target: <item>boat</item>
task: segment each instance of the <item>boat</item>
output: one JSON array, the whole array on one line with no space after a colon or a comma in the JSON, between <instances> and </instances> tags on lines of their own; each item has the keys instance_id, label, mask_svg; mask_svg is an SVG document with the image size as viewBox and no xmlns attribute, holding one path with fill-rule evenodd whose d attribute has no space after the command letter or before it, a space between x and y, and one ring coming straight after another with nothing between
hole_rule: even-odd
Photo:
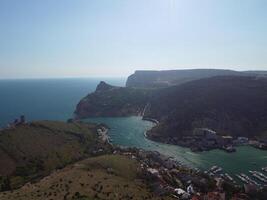
<instances>
[{"instance_id":1,"label":"boat","mask_svg":"<svg viewBox=\"0 0 267 200\"><path fill-rule=\"evenodd\" d=\"M243 182L247 184L249 183L246 179L241 176L237 174L235 175Z\"/></svg>"},{"instance_id":2,"label":"boat","mask_svg":"<svg viewBox=\"0 0 267 200\"><path fill-rule=\"evenodd\" d=\"M218 166L215 165L211 167L210 170L210 171L214 171L214 170L218 169Z\"/></svg>"},{"instance_id":3,"label":"boat","mask_svg":"<svg viewBox=\"0 0 267 200\"><path fill-rule=\"evenodd\" d=\"M234 179L227 173L224 174L226 178L232 182L234 182Z\"/></svg>"},{"instance_id":4,"label":"boat","mask_svg":"<svg viewBox=\"0 0 267 200\"><path fill-rule=\"evenodd\" d=\"M265 179L267 179L267 176L260 172L256 171L254 172Z\"/></svg>"},{"instance_id":5,"label":"boat","mask_svg":"<svg viewBox=\"0 0 267 200\"><path fill-rule=\"evenodd\" d=\"M249 171L254 177L265 183L267 183L267 176L266 176L260 172L256 171Z\"/></svg>"},{"instance_id":6,"label":"boat","mask_svg":"<svg viewBox=\"0 0 267 200\"><path fill-rule=\"evenodd\" d=\"M218 167L217 169L212 172L215 174L216 174L222 171L222 168Z\"/></svg>"},{"instance_id":7,"label":"boat","mask_svg":"<svg viewBox=\"0 0 267 200\"><path fill-rule=\"evenodd\" d=\"M241 172L240 176L247 180L249 184L253 184L257 186L260 186L260 184L253 180L249 177L246 175L242 173Z\"/></svg>"},{"instance_id":8,"label":"boat","mask_svg":"<svg viewBox=\"0 0 267 200\"><path fill-rule=\"evenodd\" d=\"M263 166L262 171L267 172L267 167L264 167Z\"/></svg>"}]
</instances>

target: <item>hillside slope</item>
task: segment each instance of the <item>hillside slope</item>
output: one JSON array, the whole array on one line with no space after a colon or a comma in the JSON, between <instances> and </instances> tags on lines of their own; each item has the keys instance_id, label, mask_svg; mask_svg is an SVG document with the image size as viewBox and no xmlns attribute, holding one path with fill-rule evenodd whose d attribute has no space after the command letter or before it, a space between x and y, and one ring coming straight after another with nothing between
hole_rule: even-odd
<instances>
[{"instance_id":1,"label":"hillside slope","mask_svg":"<svg viewBox=\"0 0 267 200\"><path fill-rule=\"evenodd\" d=\"M231 76L227 77L216 77L198 80L161 90L155 94L155 97L151 99L150 108L145 114L146 116L158 119L160 123L150 131L149 135L155 139L170 137L180 137L184 135L190 135L195 128L207 127L216 131L220 134L225 134L235 136L246 136L252 138L256 136L266 135L267 127L267 79L261 79L253 77L242 77Z\"/></svg>"},{"instance_id":2,"label":"hillside slope","mask_svg":"<svg viewBox=\"0 0 267 200\"><path fill-rule=\"evenodd\" d=\"M50 121L39 121L26 124L16 126L18 127L2 130L0 133L0 190L8 178L11 188L16 187L39 176L45 175L55 169L60 168L70 163L81 159L89 155L97 144L96 126L87 124L75 123L69 123Z\"/></svg>"},{"instance_id":3,"label":"hillside slope","mask_svg":"<svg viewBox=\"0 0 267 200\"><path fill-rule=\"evenodd\" d=\"M62 199L85 200L94 200L98 199L107 200L122 199L120 200L137 199L170 200L175 198L164 196L157 196L149 190L147 185L140 179L138 179L138 175L140 168L140 164L136 161L120 155L106 155L97 157L90 158L69 166L56 172L36 183L28 184L21 188L12 192L0 193L0 200L8 199L13 200L21 199L22 200L45 200L50 199L57 200ZM113 169L112 173L106 169Z\"/></svg>"}]
</instances>

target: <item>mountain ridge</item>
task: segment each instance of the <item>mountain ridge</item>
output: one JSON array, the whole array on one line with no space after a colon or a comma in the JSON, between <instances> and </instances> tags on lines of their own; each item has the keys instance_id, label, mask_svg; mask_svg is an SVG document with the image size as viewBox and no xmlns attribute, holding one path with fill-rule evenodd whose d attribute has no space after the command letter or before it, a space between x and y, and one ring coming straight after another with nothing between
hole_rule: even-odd
<instances>
[{"instance_id":1,"label":"mountain ridge","mask_svg":"<svg viewBox=\"0 0 267 200\"><path fill-rule=\"evenodd\" d=\"M173 70L158 70L160 71L152 70L154 71L146 70L137 70L133 74L129 76L126 82L126 87L137 87L148 88L167 87L184 83L204 78L207 78L217 76L234 76L232 75L239 76L266 76L267 71L239 71L224 69L206 69L195 69Z\"/></svg>"}]
</instances>

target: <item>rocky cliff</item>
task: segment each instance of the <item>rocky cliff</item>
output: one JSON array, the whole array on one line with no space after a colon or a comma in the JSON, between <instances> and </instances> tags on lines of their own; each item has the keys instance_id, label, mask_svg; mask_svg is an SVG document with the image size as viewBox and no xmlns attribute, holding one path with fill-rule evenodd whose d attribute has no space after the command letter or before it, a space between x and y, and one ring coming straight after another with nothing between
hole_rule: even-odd
<instances>
[{"instance_id":1,"label":"rocky cliff","mask_svg":"<svg viewBox=\"0 0 267 200\"><path fill-rule=\"evenodd\" d=\"M76 118L84 118L98 116L124 116L141 115L146 105L147 101L150 97L152 90L146 89L131 88L119 87L112 86L104 82L100 82L96 89L96 91L83 98L78 104L75 111Z\"/></svg>"}]
</instances>

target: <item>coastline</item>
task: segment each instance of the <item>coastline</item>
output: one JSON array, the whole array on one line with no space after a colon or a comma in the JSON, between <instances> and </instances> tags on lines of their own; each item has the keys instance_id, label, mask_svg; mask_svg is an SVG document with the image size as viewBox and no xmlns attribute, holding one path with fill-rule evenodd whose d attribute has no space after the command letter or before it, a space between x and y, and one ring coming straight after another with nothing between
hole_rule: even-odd
<instances>
[{"instance_id":1,"label":"coastline","mask_svg":"<svg viewBox=\"0 0 267 200\"><path fill-rule=\"evenodd\" d=\"M142 117L142 120L147 121L149 121L155 123L157 126L159 123L159 121L155 119L146 117Z\"/></svg>"}]
</instances>

